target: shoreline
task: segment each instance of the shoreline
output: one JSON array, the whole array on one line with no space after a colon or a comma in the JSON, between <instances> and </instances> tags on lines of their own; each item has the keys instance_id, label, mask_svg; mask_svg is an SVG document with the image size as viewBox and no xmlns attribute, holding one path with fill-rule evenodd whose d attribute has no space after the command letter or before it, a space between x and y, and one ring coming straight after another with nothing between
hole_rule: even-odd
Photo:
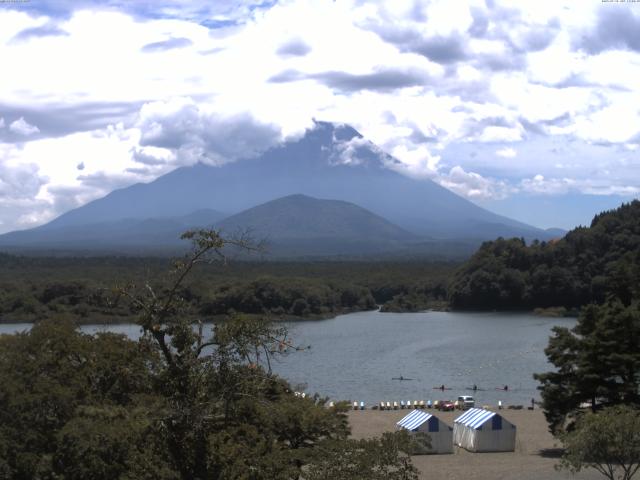
<instances>
[{"instance_id":1,"label":"shoreline","mask_svg":"<svg viewBox=\"0 0 640 480\"><path fill-rule=\"evenodd\" d=\"M269 318L273 323L291 323L314 322L334 319L340 316L357 313L374 312L385 314L410 314L436 312L467 313L525 314L545 318L578 318L579 311L566 309L562 307L538 308L507 310L495 310L455 309L445 302L436 302L426 308L416 309L385 309L385 304L377 304L375 308L367 309L360 309L356 308L318 314L312 314L305 316L297 316L289 314L279 315L236 312L238 315ZM78 325L111 325L136 324L136 314L126 315L95 314L85 317L79 316L75 319ZM42 318L33 319L31 315L20 315L16 318L5 314L4 316L0 315L0 325L25 324L34 324L40 322ZM216 323L228 318L229 314L206 315L206 317L201 319L204 324ZM199 315L194 315L193 323L198 323Z\"/></svg>"}]
</instances>

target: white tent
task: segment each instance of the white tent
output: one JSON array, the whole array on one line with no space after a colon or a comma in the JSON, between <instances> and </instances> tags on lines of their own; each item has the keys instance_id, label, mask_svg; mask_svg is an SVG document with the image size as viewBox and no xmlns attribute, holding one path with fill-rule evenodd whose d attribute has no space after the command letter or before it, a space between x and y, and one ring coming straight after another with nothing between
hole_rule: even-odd
<instances>
[{"instance_id":1,"label":"white tent","mask_svg":"<svg viewBox=\"0 0 640 480\"><path fill-rule=\"evenodd\" d=\"M411 432L415 435L415 439L418 444L415 453L431 454L446 453L453 453L452 430L453 429L436 417L428 413L421 410L414 410L396 423L398 428L403 428ZM421 437L421 433L429 436L431 446L428 448L420 441Z\"/></svg>"},{"instance_id":2,"label":"white tent","mask_svg":"<svg viewBox=\"0 0 640 480\"><path fill-rule=\"evenodd\" d=\"M456 445L472 452L490 452L515 451L516 427L501 416L495 412L476 408L472 408L454 420L453 436L453 440Z\"/></svg>"}]
</instances>

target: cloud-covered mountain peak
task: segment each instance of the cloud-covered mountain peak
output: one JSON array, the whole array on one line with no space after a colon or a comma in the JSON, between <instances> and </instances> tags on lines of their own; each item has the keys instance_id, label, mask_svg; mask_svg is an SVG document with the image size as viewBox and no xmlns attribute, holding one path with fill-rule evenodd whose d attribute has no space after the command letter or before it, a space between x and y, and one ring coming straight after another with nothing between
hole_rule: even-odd
<instances>
[{"instance_id":1,"label":"cloud-covered mountain peak","mask_svg":"<svg viewBox=\"0 0 640 480\"><path fill-rule=\"evenodd\" d=\"M48 224L44 229L122 220L126 218L160 218L184 216L201 209L211 209L232 214L293 194L305 194L300 200L308 201L308 197L336 199L360 206L408 231L433 237L489 239L499 236L549 237L545 232L487 211L427 179L409 178L388 167L397 161L348 125L316 121L302 136L274 147L255 157L214 166L201 163L177 169L147 184L138 184L112 192L107 196L65 214Z\"/></svg>"},{"instance_id":2,"label":"cloud-covered mountain peak","mask_svg":"<svg viewBox=\"0 0 640 480\"><path fill-rule=\"evenodd\" d=\"M307 130L302 138L297 141L300 147L313 149L321 154L314 159L331 166L344 165L354 166L359 165L365 165L369 167L385 167L394 160L375 144L365 138L356 130L348 124L314 120L313 127ZM288 148L291 146L286 144L282 148Z\"/></svg>"},{"instance_id":3,"label":"cloud-covered mountain peak","mask_svg":"<svg viewBox=\"0 0 640 480\"><path fill-rule=\"evenodd\" d=\"M335 142L351 141L354 138L362 138L363 136L356 130L349 125L342 123L337 123L317 120L313 119L313 128L307 130L306 134L324 140L325 142L330 139Z\"/></svg>"}]
</instances>

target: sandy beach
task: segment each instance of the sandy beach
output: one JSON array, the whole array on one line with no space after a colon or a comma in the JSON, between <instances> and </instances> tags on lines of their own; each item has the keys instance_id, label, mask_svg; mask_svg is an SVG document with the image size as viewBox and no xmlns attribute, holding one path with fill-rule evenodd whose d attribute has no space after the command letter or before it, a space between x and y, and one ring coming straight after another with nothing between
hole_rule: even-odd
<instances>
[{"instance_id":1,"label":"sandy beach","mask_svg":"<svg viewBox=\"0 0 640 480\"><path fill-rule=\"evenodd\" d=\"M565 471L557 472L553 466L558 463L558 443L548 431L545 419L541 410L510 410L504 409L499 412L517 427L516 448L515 452L496 453L471 453L456 447L453 454L443 455L426 455L413 457L414 464L421 472L420 479L439 480L513 479L522 480L555 479L569 479L588 480L602 478L597 472L589 470L575 475ZM386 431L395 431L395 423L409 412L405 410L389 411L366 410L349 412L353 438L366 438L379 435ZM460 412L441 412L429 410L451 426Z\"/></svg>"}]
</instances>

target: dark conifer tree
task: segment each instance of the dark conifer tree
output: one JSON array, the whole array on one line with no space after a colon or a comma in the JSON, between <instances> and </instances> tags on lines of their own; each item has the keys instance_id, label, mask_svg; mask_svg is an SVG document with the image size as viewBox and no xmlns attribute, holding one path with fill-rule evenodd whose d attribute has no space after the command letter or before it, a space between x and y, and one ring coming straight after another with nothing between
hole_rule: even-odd
<instances>
[{"instance_id":1,"label":"dark conifer tree","mask_svg":"<svg viewBox=\"0 0 640 480\"><path fill-rule=\"evenodd\" d=\"M540 390L542 394L544 411L552 432L558 433L570 426L581 411L581 405L588 404L594 412L604 406L624 404L640 406L640 309L637 303L627 306L619 300L612 300L601 306L591 305L584 309L576 326L572 329L556 327L545 352L551 363L556 367L556 371L536 374L535 378L541 382Z\"/></svg>"}]
</instances>

